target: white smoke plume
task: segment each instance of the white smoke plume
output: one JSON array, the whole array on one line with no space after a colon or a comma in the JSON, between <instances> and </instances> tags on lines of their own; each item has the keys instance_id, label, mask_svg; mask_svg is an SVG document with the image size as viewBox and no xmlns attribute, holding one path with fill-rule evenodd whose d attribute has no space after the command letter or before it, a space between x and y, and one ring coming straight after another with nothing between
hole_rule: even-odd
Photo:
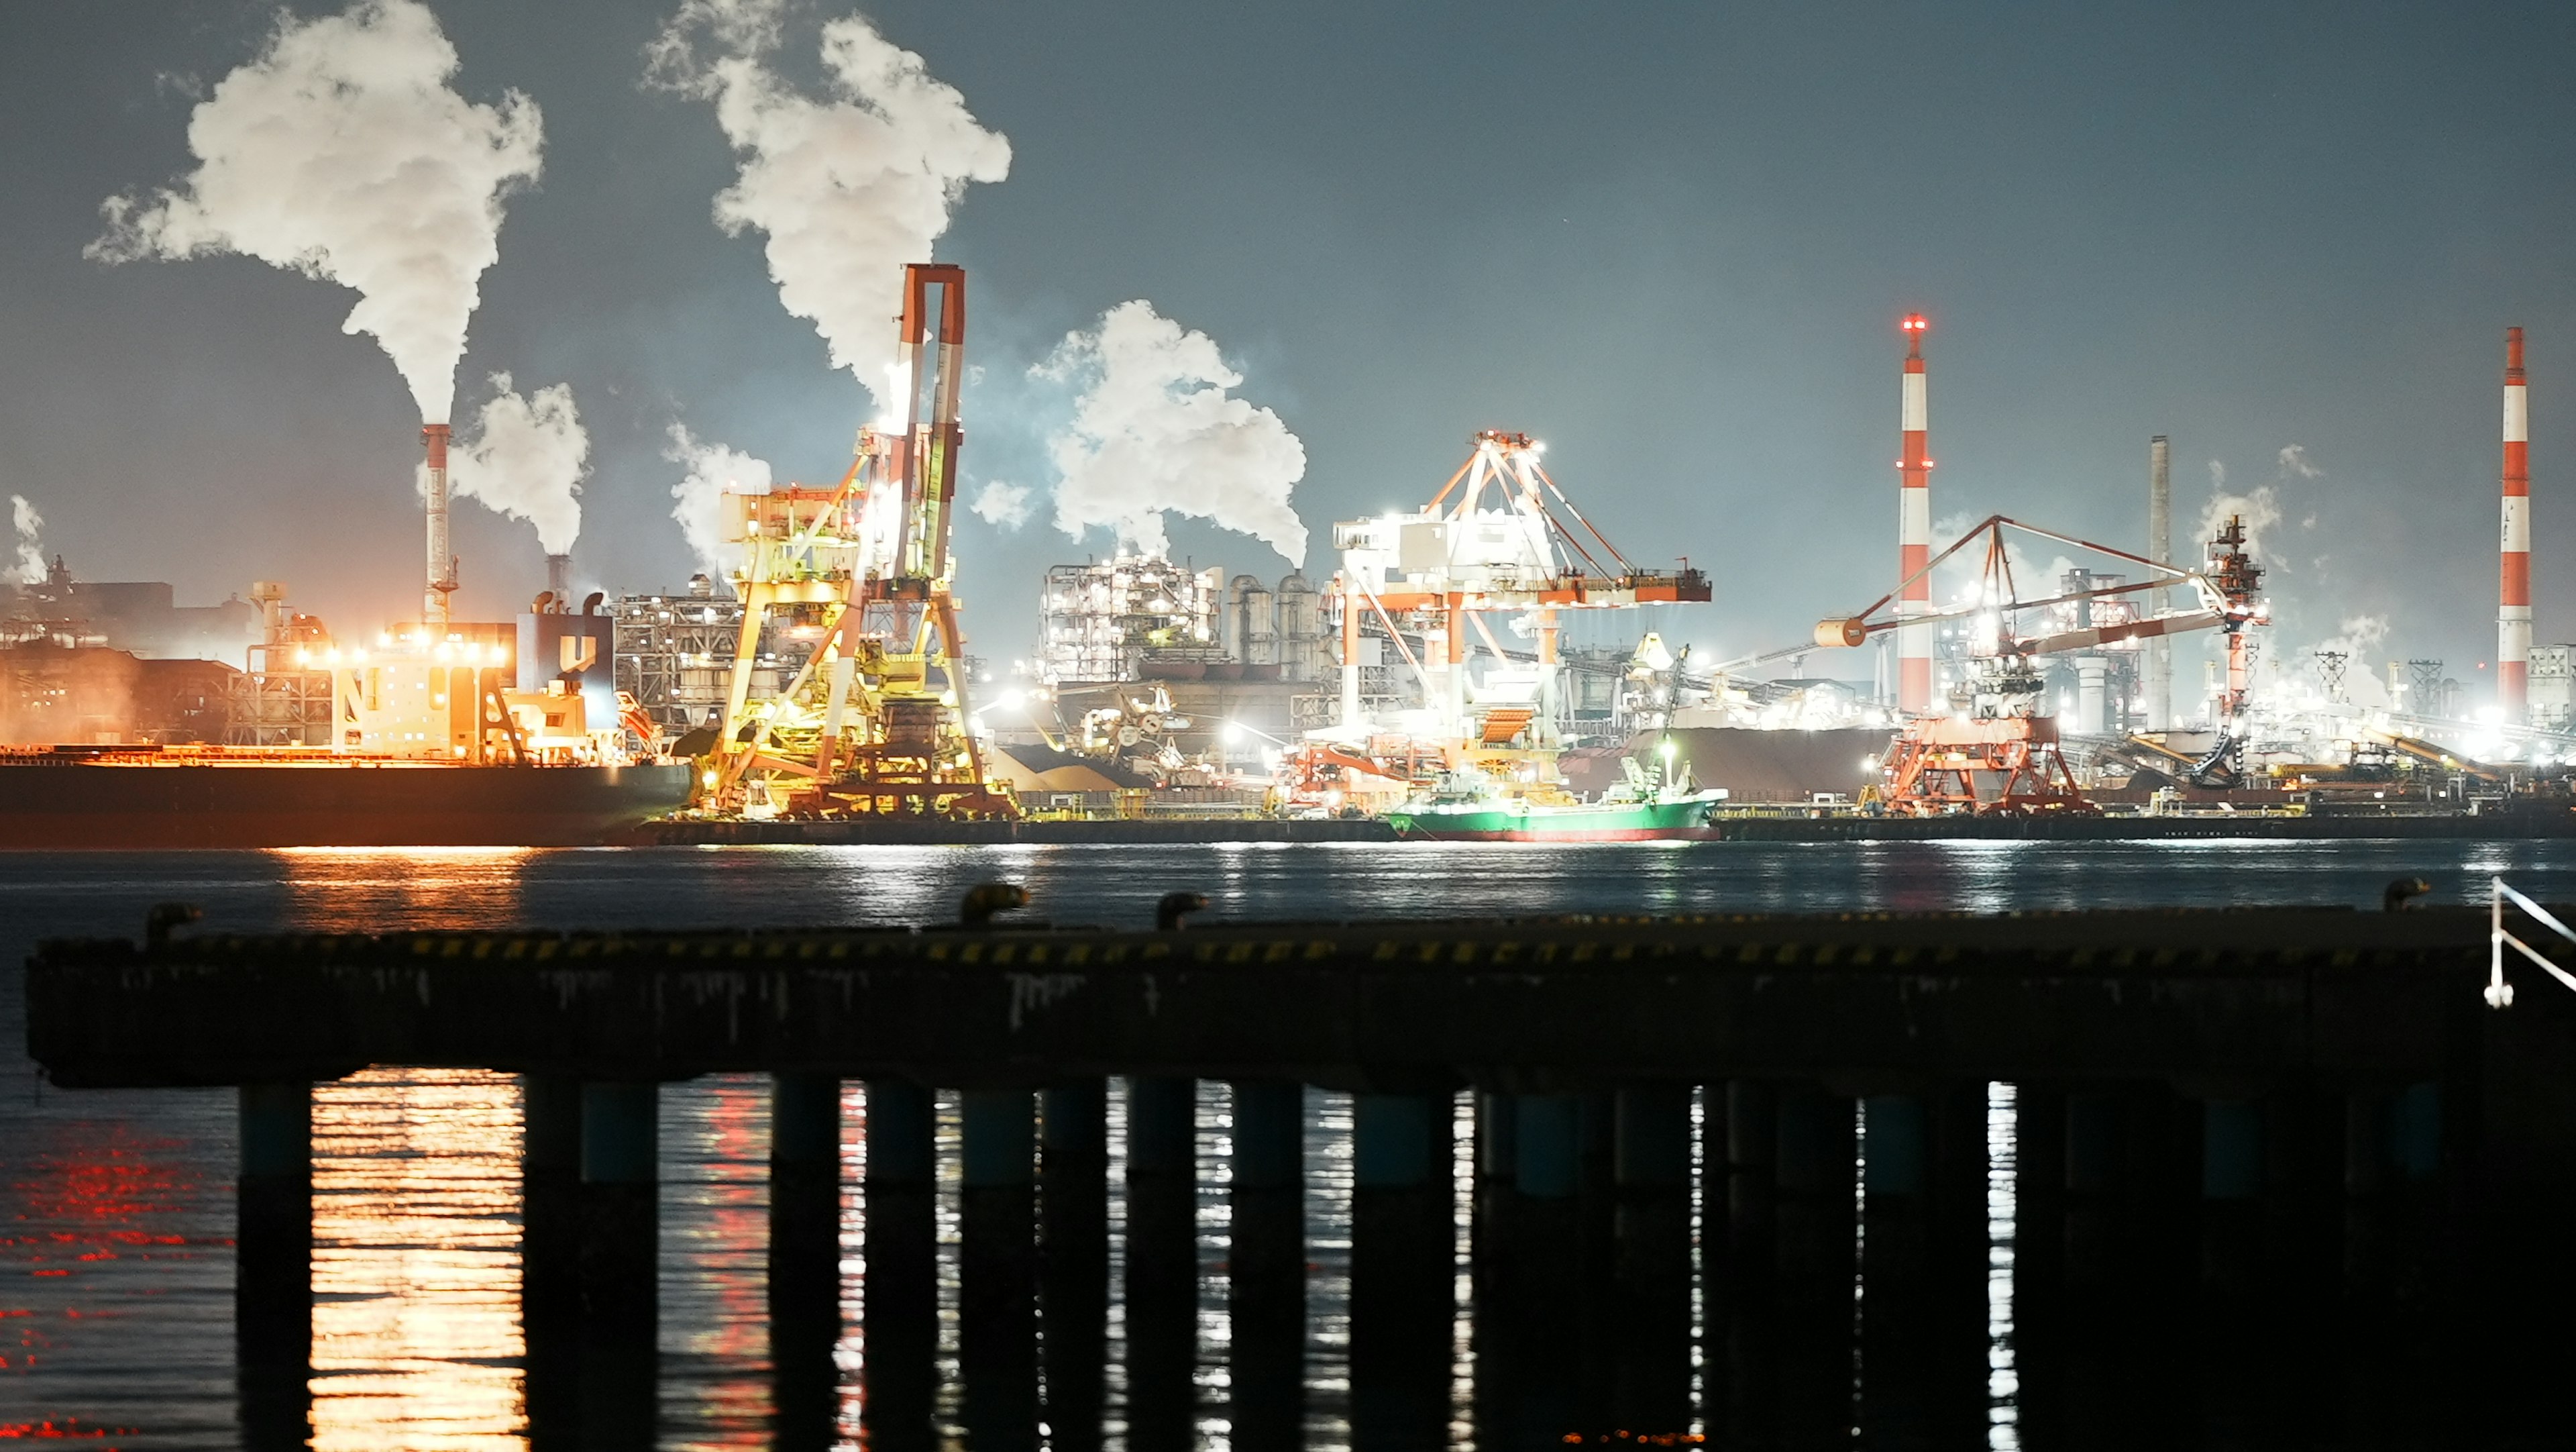
<instances>
[{"instance_id":1,"label":"white smoke plume","mask_svg":"<svg viewBox=\"0 0 2576 1452\"><path fill-rule=\"evenodd\" d=\"M2389 634L2390 622L2387 616L2366 614L2342 618L2337 634L2317 642L2301 654L2303 664L2320 665L2315 656L2322 652L2338 652L2347 657L2343 680L2346 697L2352 704L2367 708L2387 707L2392 703L2380 670L2382 663L2377 653Z\"/></svg>"},{"instance_id":2,"label":"white smoke plume","mask_svg":"<svg viewBox=\"0 0 2576 1452\"><path fill-rule=\"evenodd\" d=\"M719 583L729 579L737 550L728 540L722 498L725 493L758 494L769 492L774 478L769 464L725 445L696 439L683 424L672 423L662 457L683 466L686 475L670 490L676 502L671 514L680 524L687 542L706 572Z\"/></svg>"},{"instance_id":3,"label":"white smoke plume","mask_svg":"<svg viewBox=\"0 0 2576 1452\"><path fill-rule=\"evenodd\" d=\"M2031 558L2024 537L2009 531L2002 537L2015 600L2038 600L2057 595L2064 575L2077 565L2068 555L2054 554L2044 563ZM1931 578L1934 608L1947 609L1966 604L1982 590L1988 547L1982 536L1935 567ZM1961 513L1943 516L1933 522L1932 550L1937 553L1983 522L1984 517ZM2036 616L2020 622L2029 629Z\"/></svg>"},{"instance_id":4,"label":"white smoke plume","mask_svg":"<svg viewBox=\"0 0 2576 1452\"><path fill-rule=\"evenodd\" d=\"M2324 477L2324 471L2308 460L2303 446L2293 444L2280 449L2278 456L2278 471L2281 478L2315 479Z\"/></svg>"},{"instance_id":5,"label":"white smoke plume","mask_svg":"<svg viewBox=\"0 0 2576 1452\"><path fill-rule=\"evenodd\" d=\"M978 492L969 506L970 511L990 523L1008 529L1016 529L1024 525L1032 513L1032 488L996 480L987 482Z\"/></svg>"},{"instance_id":6,"label":"white smoke plume","mask_svg":"<svg viewBox=\"0 0 2576 1452\"><path fill-rule=\"evenodd\" d=\"M533 524L547 554L569 554L581 527L580 485L588 473L589 442L567 384L539 389L524 397L513 391L511 375L499 373L490 378L495 394L475 414L473 435L459 441L460 452L450 460L450 482L456 494L477 499L495 511Z\"/></svg>"},{"instance_id":7,"label":"white smoke plume","mask_svg":"<svg viewBox=\"0 0 2576 1452\"><path fill-rule=\"evenodd\" d=\"M39 536L44 521L35 506L25 497L13 494L10 499L15 540L15 561L6 578L19 584L38 584L46 580L47 570Z\"/></svg>"},{"instance_id":8,"label":"white smoke plume","mask_svg":"<svg viewBox=\"0 0 2576 1452\"><path fill-rule=\"evenodd\" d=\"M85 253L106 262L237 253L352 288L360 295L343 329L376 337L408 383L426 423L448 422L469 319L479 300L479 278L496 260L503 198L539 174L543 125L535 102L513 90L496 107L472 104L449 86L460 60L428 8L416 0L363 0L342 14L305 21L284 15L260 56L227 76L192 114L187 140L200 165L171 189L112 197L102 206L109 228Z\"/></svg>"},{"instance_id":9,"label":"white smoke plume","mask_svg":"<svg viewBox=\"0 0 2576 1452\"><path fill-rule=\"evenodd\" d=\"M1012 155L1007 138L978 124L958 91L928 75L922 58L885 40L865 18L853 14L823 26L820 50L831 94L819 99L799 92L769 67L768 57L781 44L783 0L687 0L648 51L648 82L714 102L718 123L741 158L738 180L715 198L715 221L731 236L755 228L765 235L769 271L790 314L813 320L835 366L848 368L888 411L900 394L894 319L901 311L902 265L927 260L969 182L997 182L1006 177Z\"/></svg>"},{"instance_id":10,"label":"white smoke plume","mask_svg":"<svg viewBox=\"0 0 2576 1452\"><path fill-rule=\"evenodd\" d=\"M2283 562L2267 556L2262 540L2263 532L2279 524L2283 517L2277 487L2266 484L2242 494L2229 491L2227 471L2222 461L2209 460L2212 494L2202 513L2190 556L2205 563L2209 543L2231 517L2241 516L2246 530L2246 552L2278 569ZM2299 467L2306 468L2303 453L2294 446L2281 454L2284 471L2290 469L2293 455L2299 455Z\"/></svg>"},{"instance_id":11,"label":"white smoke plume","mask_svg":"<svg viewBox=\"0 0 2576 1452\"><path fill-rule=\"evenodd\" d=\"M1228 395L1244 378L1225 364L1213 339L1158 315L1149 303L1138 299L1109 309L1095 332L1069 334L1033 375L1081 385L1074 420L1050 445L1061 478L1055 493L1057 527L1076 537L1093 525L1115 529L1123 542L1151 555L1168 551L1164 513L1180 512L1262 539L1294 564L1302 563L1308 534L1291 503L1291 492L1306 470L1305 449L1274 412Z\"/></svg>"}]
</instances>

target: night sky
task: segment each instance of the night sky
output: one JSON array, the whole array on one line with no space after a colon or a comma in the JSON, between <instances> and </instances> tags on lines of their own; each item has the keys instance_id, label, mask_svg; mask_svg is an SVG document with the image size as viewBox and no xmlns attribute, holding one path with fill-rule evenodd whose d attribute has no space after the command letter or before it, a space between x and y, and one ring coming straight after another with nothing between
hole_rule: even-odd
<instances>
[{"instance_id":1,"label":"night sky","mask_svg":"<svg viewBox=\"0 0 2576 1452\"><path fill-rule=\"evenodd\" d=\"M1714 574L1718 603L1643 621L1719 654L1788 643L1894 584L1899 315L1928 313L1936 518L2008 513L2116 544L2143 546L2148 436L2173 436L2178 555L2224 467L2231 492L2273 486L2274 656L2292 659L2360 615L2389 622L2367 659L2438 655L2481 691L2494 643L2501 331L2530 332L2538 641L2576 639L2576 179L2576 6L1284 5L877 0L865 12L1012 144L1009 180L969 189L937 251L972 277L966 476L1044 487L1069 398L1026 373L1068 331L1133 298L1207 334L1305 444L1309 574L1328 576L1331 521L1428 499L1485 426L1534 432L1574 499L1641 564L1685 555ZM0 487L43 510L45 543L85 578L167 579L198 603L273 577L347 633L417 609L416 408L374 340L340 333L347 292L240 257L108 267L82 259L105 198L181 175L193 98L260 49L273 6L115 3L0 9ZM810 481L838 478L867 401L769 282L758 237L725 237L709 208L736 168L706 104L638 84L664 5L434 0L473 100L523 90L545 114L543 180L511 201L459 381L468 402L490 372L572 387L595 445L576 575L613 591L678 587L690 570L660 449L674 420ZM1044 510L1015 534L960 515L961 593L978 650L1007 660L1034 635L1037 570L1111 547L1055 532ZM543 581L533 533L467 502L457 512L465 617L515 612ZM1249 537L1176 521L1174 553L1276 577L1290 564ZM801 11L780 63L807 78L829 3ZM1868 675L1857 652L1809 672Z\"/></svg>"}]
</instances>

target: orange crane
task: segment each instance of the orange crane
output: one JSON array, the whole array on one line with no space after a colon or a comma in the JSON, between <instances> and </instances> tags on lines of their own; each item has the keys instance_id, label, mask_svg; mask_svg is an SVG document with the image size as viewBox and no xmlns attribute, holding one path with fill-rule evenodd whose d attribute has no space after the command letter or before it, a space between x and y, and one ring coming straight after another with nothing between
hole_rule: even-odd
<instances>
[{"instance_id":1,"label":"orange crane","mask_svg":"<svg viewBox=\"0 0 2576 1452\"><path fill-rule=\"evenodd\" d=\"M969 728L964 644L951 587L950 522L960 444L959 393L964 373L965 281L962 267L924 263L906 265L899 380L908 393L904 432L862 429L852 467L834 489L789 487L726 497L747 562L735 581L746 606L718 752L717 805L739 808L761 803L795 815L928 815L972 817L1016 815L1016 804L986 781L980 745ZM774 628L812 642L803 666L778 690L754 695L764 633Z\"/></svg>"},{"instance_id":2,"label":"orange crane","mask_svg":"<svg viewBox=\"0 0 2576 1452\"><path fill-rule=\"evenodd\" d=\"M1815 646L1855 646L1902 625L1949 619L1968 620L1974 674L1954 688L1951 712L1918 716L1904 724L1886 756L1880 791L1886 810L1904 815L2094 813L2062 757L2057 720L2040 710L2043 680L2033 662L2039 656L2213 628L2228 638L2229 686L2220 701L2222 748L2235 775L2242 776L2242 739L2236 724L2244 706L2250 651L2244 632L2268 620L2255 596L2263 571L2247 555L2242 517L2232 517L2210 545L2210 570L2191 571L1996 515L1977 525L1858 615L1822 620L1813 635ZM2144 566L2152 578L2027 601L2018 598L2004 532L2007 528ZM2193 588L2197 608L2043 634L2020 634L2017 620L2024 612L2164 589L2179 584ZM1969 604L1927 616L1886 613L1916 580L1980 538L1986 543L1979 586Z\"/></svg>"}]
</instances>

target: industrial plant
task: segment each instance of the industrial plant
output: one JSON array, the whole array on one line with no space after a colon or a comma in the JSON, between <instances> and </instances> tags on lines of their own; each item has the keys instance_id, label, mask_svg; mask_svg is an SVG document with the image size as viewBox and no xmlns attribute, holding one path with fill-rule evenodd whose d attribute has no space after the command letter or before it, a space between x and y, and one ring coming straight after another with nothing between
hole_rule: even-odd
<instances>
[{"instance_id":1,"label":"industrial plant","mask_svg":"<svg viewBox=\"0 0 2576 1452\"><path fill-rule=\"evenodd\" d=\"M1007 664L967 654L949 540L959 464L967 308L961 268L908 267L897 342L912 391L901 428L863 428L839 480L725 493L734 568L695 577L684 593L571 596L565 556L550 555L548 585L514 619L460 620L448 523L448 426L422 426L426 551L419 618L348 632L295 609L278 581L213 606L177 606L167 585L78 580L64 560L0 595L0 734L9 742L0 808L69 841L604 840L753 823L802 832L1013 821L1365 822L1404 837L1539 840L1719 837L1806 821L1852 830L1993 831L2019 824L2428 818L2519 812L2527 825L2569 815L2567 758L2576 753L2576 646L2533 644L2522 332L2506 333L2497 665L2493 701L2469 700L2438 660L2359 661L2350 650L2256 670L2269 645L2263 566L2236 518L2205 539L2174 539L2168 439L2146 449L2147 537L2126 549L1998 515L1947 541L1933 538L1926 318L1901 320L1895 565L1882 598L1823 619L1810 639L1722 662L1615 623L1648 606L1711 604L1705 569L1642 565L1589 521L1531 433L1489 428L1421 508L1334 524L1330 573L1269 578L1136 549L1049 568L1034 582L1035 651ZM2177 681L2171 640L2206 630L2223 644L2208 680ZM1581 613L1633 646L1567 650L1566 624ZM2385 668L2389 705L2355 705L2348 683ZM466 779L491 783L473 810L436 805ZM2027 564L2030 545L2084 558L2049 575Z\"/></svg>"}]
</instances>

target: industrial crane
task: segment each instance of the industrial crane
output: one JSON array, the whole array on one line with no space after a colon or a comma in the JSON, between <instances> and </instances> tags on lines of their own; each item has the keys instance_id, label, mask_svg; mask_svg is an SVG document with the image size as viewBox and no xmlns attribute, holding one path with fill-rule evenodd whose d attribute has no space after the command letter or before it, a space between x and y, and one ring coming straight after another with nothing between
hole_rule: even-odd
<instances>
[{"instance_id":1,"label":"industrial crane","mask_svg":"<svg viewBox=\"0 0 2576 1452\"><path fill-rule=\"evenodd\" d=\"M907 264L899 338L907 423L902 433L863 428L849 472L829 490L793 486L726 497L733 538L746 552L736 583L746 607L718 748L713 797L720 808L765 804L795 815L1013 816L1013 800L986 784L980 746L969 729L964 644L951 587L950 519L962 433L958 420L965 318L965 273L955 265ZM800 667L775 691L755 691L764 637L774 630L784 641L811 645Z\"/></svg>"},{"instance_id":2,"label":"industrial crane","mask_svg":"<svg viewBox=\"0 0 2576 1452\"><path fill-rule=\"evenodd\" d=\"M2098 810L2083 796L2063 758L2057 721L2039 710L2043 684L2033 660L2042 656L2206 629L2225 632L2229 682L2218 703L2223 764L2241 780L2243 739L2237 723L2244 710L2251 658L2247 627L2269 622L2255 594L2264 571L2248 555L2242 517L2231 517L2210 544L2210 569L2191 571L1995 515L1970 530L1858 615L1822 620L1813 635L1815 646L1858 646L1884 631L1946 619L1968 620L1974 673L1953 690L1953 712L1918 716L1903 725L1883 764L1881 795L1887 810L1906 815L2088 813ZM2004 532L2008 528L2145 567L2152 578L2025 601L2018 599ZM2178 586L2192 589L2195 608L2029 635L2017 630L2022 613L2075 604L2090 615L2092 602ZM1926 616L1885 613L1918 580L1980 538L1986 542L1979 586L1968 605Z\"/></svg>"},{"instance_id":3,"label":"industrial crane","mask_svg":"<svg viewBox=\"0 0 2576 1452\"><path fill-rule=\"evenodd\" d=\"M1545 446L1524 433L1486 429L1473 436L1471 455L1421 511L1335 524L1335 544L1344 561L1331 589L1339 606L1342 639L1340 725L1348 732L1361 728L1360 637L1371 615L1437 703L1442 737L1505 743L1524 732L1534 745L1548 733L1549 698L1558 657L1558 611L1711 600L1711 587L1705 572L1641 570L1581 514L1540 463ZM1538 645L1534 687L1526 704L1492 707L1480 726L1470 718L1467 677L1471 630L1508 670L1509 659L1480 617L1491 612L1533 615ZM1404 638L1419 631L1426 659L1416 660Z\"/></svg>"}]
</instances>

